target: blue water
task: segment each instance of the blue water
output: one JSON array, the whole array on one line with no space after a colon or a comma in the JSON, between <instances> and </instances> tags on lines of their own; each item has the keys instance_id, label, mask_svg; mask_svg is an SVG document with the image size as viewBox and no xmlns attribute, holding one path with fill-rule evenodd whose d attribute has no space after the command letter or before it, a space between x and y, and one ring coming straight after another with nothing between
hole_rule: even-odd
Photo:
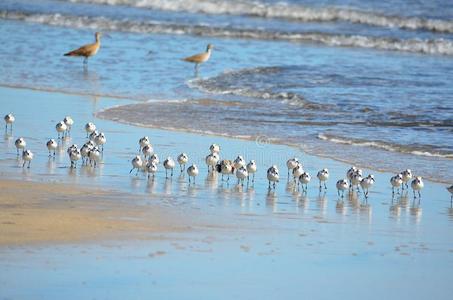
<instances>
[{"instance_id":1,"label":"blue water","mask_svg":"<svg viewBox=\"0 0 453 300\"><path fill-rule=\"evenodd\" d=\"M99 114L103 118L149 126L218 134L287 143L298 146L305 151L364 166L396 172L409 167L420 175L445 182L453 181L451 170L453 166L453 85L453 4L443 1L269 1L181 1L133 0L15 1L6 0L0 3L0 41L4 46L0 54L0 84L72 93L131 98L140 101L151 101L104 111ZM61 56L67 51L91 41L94 31L107 31L113 38L103 39L101 51L90 61L88 69L83 69L80 60ZM192 66L179 60L185 56L202 51L208 42L215 45L212 59L201 68L200 74L194 74Z\"/></svg>"}]
</instances>

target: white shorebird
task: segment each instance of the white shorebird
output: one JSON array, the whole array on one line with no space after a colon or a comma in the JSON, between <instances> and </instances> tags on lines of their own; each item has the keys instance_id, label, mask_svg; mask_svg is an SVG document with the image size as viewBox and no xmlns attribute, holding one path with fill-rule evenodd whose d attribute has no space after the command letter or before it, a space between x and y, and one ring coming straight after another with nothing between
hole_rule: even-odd
<instances>
[{"instance_id":1,"label":"white shorebird","mask_svg":"<svg viewBox=\"0 0 453 300\"><path fill-rule=\"evenodd\" d=\"M357 171L353 173L350 179L350 187L354 192L354 186L355 188L356 186L358 194L360 192L359 185L360 185L363 178L361 174Z\"/></svg>"},{"instance_id":2,"label":"white shorebird","mask_svg":"<svg viewBox=\"0 0 453 300\"><path fill-rule=\"evenodd\" d=\"M58 147L58 143L53 139L49 139L51 140L47 141L46 145L49 152L49 157L55 156L56 154L56 150ZM53 155L52 153L53 151Z\"/></svg>"},{"instance_id":3,"label":"white shorebird","mask_svg":"<svg viewBox=\"0 0 453 300\"><path fill-rule=\"evenodd\" d=\"M354 186L357 186L358 189L358 183L359 185L361 178L362 180L362 170L357 168L354 166L353 166L347 171L346 176L349 181L349 188L353 189ZM353 181L353 178L355 174L356 176L355 180L356 184L354 185L352 181Z\"/></svg>"},{"instance_id":4,"label":"white shorebird","mask_svg":"<svg viewBox=\"0 0 453 300\"><path fill-rule=\"evenodd\" d=\"M143 162L142 158L138 155L134 157L131 162L132 166L132 168L129 173L130 174L135 169L137 169L136 175L138 175L139 172L143 166Z\"/></svg>"},{"instance_id":5,"label":"white shorebird","mask_svg":"<svg viewBox=\"0 0 453 300\"><path fill-rule=\"evenodd\" d=\"M248 175L247 180L249 180L250 175L253 174L252 181L253 184L255 180L255 175L257 171L257 165L255 161L256 160L251 160L247 165L246 167L248 172Z\"/></svg>"},{"instance_id":6,"label":"white shorebird","mask_svg":"<svg viewBox=\"0 0 453 300\"><path fill-rule=\"evenodd\" d=\"M30 164L34 156L34 154L29 150L25 150L22 152L23 166L24 168L27 161L28 163L28 167L26 168L30 168Z\"/></svg>"},{"instance_id":7,"label":"white shorebird","mask_svg":"<svg viewBox=\"0 0 453 300\"><path fill-rule=\"evenodd\" d=\"M446 188L451 195L451 208L453 205L453 185L450 186Z\"/></svg>"},{"instance_id":8,"label":"white shorebird","mask_svg":"<svg viewBox=\"0 0 453 300\"><path fill-rule=\"evenodd\" d=\"M341 192L341 198L344 198L344 191L348 189L349 188L349 184L347 179L342 179L337 181L336 186L338 195L340 198L340 190Z\"/></svg>"},{"instance_id":9,"label":"white shorebird","mask_svg":"<svg viewBox=\"0 0 453 300\"><path fill-rule=\"evenodd\" d=\"M243 186L245 178L247 178L249 175L247 170L245 166L241 166L240 168L236 169L236 173L235 171L236 176L238 179L238 185L240 182L242 187Z\"/></svg>"},{"instance_id":10,"label":"white shorebird","mask_svg":"<svg viewBox=\"0 0 453 300\"><path fill-rule=\"evenodd\" d=\"M362 179L361 178L360 185L361 187L364 192L365 199L369 198L368 197L369 189L374 185L375 181L374 175L370 174L368 176Z\"/></svg>"},{"instance_id":11,"label":"white shorebird","mask_svg":"<svg viewBox=\"0 0 453 300\"><path fill-rule=\"evenodd\" d=\"M171 170L171 178L173 175L173 170L175 166L175 161L170 157L166 157L168 158L164 160L163 165L166 171L166 178L168 178L167 173L168 170Z\"/></svg>"},{"instance_id":12,"label":"white shorebird","mask_svg":"<svg viewBox=\"0 0 453 300\"><path fill-rule=\"evenodd\" d=\"M407 169L402 172L401 172L403 184L402 187L403 190L405 185L407 190L408 188L408 183L412 178L413 177L412 172L410 169Z\"/></svg>"},{"instance_id":13,"label":"white shorebird","mask_svg":"<svg viewBox=\"0 0 453 300\"><path fill-rule=\"evenodd\" d=\"M158 170L158 165L153 162L148 162L145 167L145 170L148 174L148 180L150 177L152 173L153 179L153 181Z\"/></svg>"},{"instance_id":14,"label":"white shorebird","mask_svg":"<svg viewBox=\"0 0 453 300\"><path fill-rule=\"evenodd\" d=\"M276 183L277 182L279 182L279 173L278 169L276 165L272 165L267 171L267 178L269 183L268 188L271 189L271 182L272 184L273 189L275 189Z\"/></svg>"},{"instance_id":15,"label":"white shorebird","mask_svg":"<svg viewBox=\"0 0 453 300\"><path fill-rule=\"evenodd\" d=\"M150 145L150 138L149 140L148 136L145 136L139 139L139 154L143 147L145 147L146 145Z\"/></svg>"},{"instance_id":16,"label":"white shorebird","mask_svg":"<svg viewBox=\"0 0 453 300\"><path fill-rule=\"evenodd\" d=\"M63 139L65 135L63 134L66 132L67 128L66 124L62 121L61 121L57 123L55 127L58 134L58 139L60 139L60 134L62 134L62 137L61 138Z\"/></svg>"},{"instance_id":17,"label":"white shorebird","mask_svg":"<svg viewBox=\"0 0 453 300\"><path fill-rule=\"evenodd\" d=\"M89 136L89 140L94 142L95 140L95 139L99 133L97 130L93 131Z\"/></svg>"},{"instance_id":18,"label":"white shorebird","mask_svg":"<svg viewBox=\"0 0 453 300\"><path fill-rule=\"evenodd\" d=\"M94 132L96 129L96 125L94 123L90 122L87 122L85 126L85 130L87 134L87 138L88 138L90 134Z\"/></svg>"},{"instance_id":19,"label":"white shorebird","mask_svg":"<svg viewBox=\"0 0 453 300\"><path fill-rule=\"evenodd\" d=\"M398 174L392 177L391 176L390 182L392 186L392 198L394 197L395 191L395 187L397 190L398 195L399 193L399 189L402 185L403 183L403 179L402 174Z\"/></svg>"},{"instance_id":20,"label":"white shorebird","mask_svg":"<svg viewBox=\"0 0 453 300\"><path fill-rule=\"evenodd\" d=\"M77 144L72 144L69 148L68 146L67 153L70 154L70 152L71 152L78 149L78 148Z\"/></svg>"},{"instance_id":21,"label":"white shorebird","mask_svg":"<svg viewBox=\"0 0 453 300\"><path fill-rule=\"evenodd\" d=\"M178 155L177 160L177 161L180 166L181 174L185 169L185 165L188 163L189 159L188 155L186 153L182 153Z\"/></svg>"},{"instance_id":22,"label":"white shorebird","mask_svg":"<svg viewBox=\"0 0 453 300\"><path fill-rule=\"evenodd\" d=\"M77 166L77 161L81 159L81 153L79 149L73 149L69 154L69 156L71 164L70 168L76 168Z\"/></svg>"},{"instance_id":23,"label":"white shorebird","mask_svg":"<svg viewBox=\"0 0 453 300\"><path fill-rule=\"evenodd\" d=\"M216 153L219 154L220 152L220 147L219 145L214 143L215 144L211 144L209 149L212 154Z\"/></svg>"},{"instance_id":24,"label":"white shorebird","mask_svg":"<svg viewBox=\"0 0 453 300\"><path fill-rule=\"evenodd\" d=\"M145 146L141 148L141 150L143 154L145 159L147 158L145 157L150 157L154 152L154 150L151 144L149 144L145 145Z\"/></svg>"},{"instance_id":25,"label":"white shorebird","mask_svg":"<svg viewBox=\"0 0 453 300\"><path fill-rule=\"evenodd\" d=\"M418 193L419 201L420 203L421 193L422 188L423 190L424 184L422 180L422 177L418 176L416 176L414 180L412 180L411 185L412 190L413 188L414 198L415 200L416 196L416 190Z\"/></svg>"},{"instance_id":26,"label":"white shorebird","mask_svg":"<svg viewBox=\"0 0 453 300\"><path fill-rule=\"evenodd\" d=\"M235 160L234 159L233 165L235 169L240 169L238 168L244 167L246 166L246 162L242 156L240 155L239 154Z\"/></svg>"},{"instance_id":27,"label":"white shorebird","mask_svg":"<svg viewBox=\"0 0 453 300\"><path fill-rule=\"evenodd\" d=\"M70 135L72 126L74 123L73 118L72 120L71 116L66 116L63 120L63 121L67 127L66 133L69 137Z\"/></svg>"},{"instance_id":28,"label":"white shorebird","mask_svg":"<svg viewBox=\"0 0 453 300\"><path fill-rule=\"evenodd\" d=\"M195 178L199 173L198 167L194 164L193 164L187 168L187 173L189 177L189 185L191 182L191 177L193 177L193 184L195 184Z\"/></svg>"},{"instance_id":29,"label":"white shorebird","mask_svg":"<svg viewBox=\"0 0 453 300\"><path fill-rule=\"evenodd\" d=\"M303 167L301 163L299 163L292 169L292 173L295 186L297 183L297 187L299 186L299 182L298 180L300 176L304 173L304 171Z\"/></svg>"},{"instance_id":30,"label":"white shorebird","mask_svg":"<svg viewBox=\"0 0 453 300\"><path fill-rule=\"evenodd\" d=\"M94 139L94 142L96 145L101 147L100 151L103 153L104 149L104 144L105 144L107 140L105 134L102 132L98 133Z\"/></svg>"},{"instance_id":31,"label":"white shorebird","mask_svg":"<svg viewBox=\"0 0 453 300\"><path fill-rule=\"evenodd\" d=\"M91 141L89 141L85 143L80 150L81 152L82 160L82 164L87 164L89 156L89 152L95 147L95 144Z\"/></svg>"},{"instance_id":32,"label":"white shorebird","mask_svg":"<svg viewBox=\"0 0 453 300\"><path fill-rule=\"evenodd\" d=\"M17 152L17 156L19 156L19 151L21 150L22 152L24 148L25 150L26 144L25 138L21 137L17 139L16 138L15 145Z\"/></svg>"},{"instance_id":33,"label":"white shorebird","mask_svg":"<svg viewBox=\"0 0 453 300\"><path fill-rule=\"evenodd\" d=\"M201 53L188 57L184 58L183 61L194 63L195 63L195 69L197 72L199 64L201 64L209 60L212 50L214 46L212 44L208 44L205 52Z\"/></svg>"},{"instance_id":34,"label":"white shorebird","mask_svg":"<svg viewBox=\"0 0 453 300\"><path fill-rule=\"evenodd\" d=\"M328 169L324 168L317 173L317 177L319 181L319 191L323 190L322 189L322 183L324 183L324 189L327 189L326 182L329 178L329 173Z\"/></svg>"},{"instance_id":35,"label":"white shorebird","mask_svg":"<svg viewBox=\"0 0 453 300\"><path fill-rule=\"evenodd\" d=\"M233 164L231 160L221 160L216 166L217 173L218 172L222 174L221 180L223 181L224 174L225 175L227 175L227 182L229 182L229 176L234 173L234 168Z\"/></svg>"},{"instance_id":36,"label":"white shorebird","mask_svg":"<svg viewBox=\"0 0 453 300\"><path fill-rule=\"evenodd\" d=\"M289 180L289 176L292 171L299 163L299 162L298 158L294 157L295 158L290 158L286 163L288 171L288 182Z\"/></svg>"},{"instance_id":37,"label":"white shorebird","mask_svg":"<svg viewBox=\"0 0 453 300\"><path fill-rule=\"evenodd\" d=\"M4 116L5 126L5 132L7 132L8 126L9 124L10 126L10 130L12 133L13 126L13 122L14 124L15 119L14 115L10 113L11 114L8 114Z\"/></svg>"},{"instance_id":38,"label":"white shorebird","mask_svg":"<svg viewBox=\"0 0 453 300\"><path fill-rule=\"evenodd\" d=\"M214 153L210 153L210 154L206 156L205 161L208 168L208 173L211 172L212 172L216 169L215 168L219 161L219 157L217 153L215 151Z\"/></svg>"},{"instance_id":39,"label":"white shorebird","mask_svg":"<svg viewBox=\"0 0 453 300\"><path fill-rule=\"evenodd\" d=\"M88 153L88 157L90 161L90 165L94 166L96 168L101 159L101 153L97 147L93 147Z\"/></svg>"},{"instance_id":40,"label":"white shorebird","mask_svg":"<svg viewBox=\"0 0 453 300\"><path fill-rule=\"evenodd\" d=\"M303 185L302 186L303 189L306 193L308 188L308 184L311 180L311 177L309 173L308 172L304 172L299 178L299 182ZM305 184L305 188L304 186Z\"/></svg>"},{"instance_id":41,"label":"white shorebird","mask_svg":"<svg viewBox=\"0 0 453 300\"><path fill-rule=\"evenodd\" d=\"M155 153L154 153L149 157L149 161L152 162L153 162L157 165L159 164L160 160L157 154Z\"/></svg>"}]
</instances>

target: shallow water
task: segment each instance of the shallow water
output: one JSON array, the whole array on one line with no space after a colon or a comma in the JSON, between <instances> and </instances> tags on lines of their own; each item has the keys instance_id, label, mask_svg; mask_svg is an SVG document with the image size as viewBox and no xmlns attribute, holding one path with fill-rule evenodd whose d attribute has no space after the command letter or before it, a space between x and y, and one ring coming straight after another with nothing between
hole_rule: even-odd
<instances>
[{"instance_id":1,"label":"shallow water","mask_svg":"<svg viewBox=\"0 0 453 300\"><path fill-rule=\"evenodd\" d=\"M450 207L449 195L443 184L426 181L420 205L408 194L392 198L388 180L391 174L363 170L374 173L377 181L370 194L368 205L354 194L341 201L334 188L335 179L344 177L347 164L300 153L297 149L285 146L219 137L198 135L131 126L96 118L92 112L116 105L131 103L127 100L33 91L25 89L0 88L0 108L17 113L13 134L0 141L0 178L72 184L131 193L142 196L124 200L143 206L161 205L172 208L206 225L187 233L152 235L145 241L99 241L79 244L2 247L0 251L0 297L17 299L57 298L62 294L69 294L68 299L93 298L107 298L112 299L162 297L174 299L210 298L215 295L222 299L284 296L288 298L317 295L322 299L329 299L340 294L345 297L378 299L387 298L411 299L433 295L438 299L449 299L452 286L448 284L453 262L453 242L451 235L453 224L453 211ZM161 159L169 155L175 156L183 150L201 167L195 186L188 186L187 177L181 178L178 172L168 181L161 167L154 182L143 176L129 175L130 160L137 152L137 139L148 134ZM240 153L248 159L257 159L259 169L254 186L237 186L234 180L222 184L219 177L209 177L203 160L212 141L221 144L223 157L233 157ZM99 168L81 167L71 171L65 148L73 143L82 144L86 139L82 125L91 120L108 136L103 161ZM313 174L320 168L329 167L331 175L327 192L319 194L316 180L310 184L305 196L286 182L285 160L294 155L299 156L306 170ZM75 121L71 140L66 141L54 160L48 158L45 141L56 135L54 124L70 111ZM22 169L16 158L14 138L24 136L35 156L30 169ZM268 192L265 168L274 163L280 167L282 179L274 192ZM27 99L28 106L23 106L19 99Z\"/></svg>"},{"instance_id":2,"label":"shallow water","mask_svg":"<svg viewBox=\"0 0 453 300\"><path fill-rule=\"evenodd\" d=\"M147 126L173 128L287 143L300 146L305 151L372 168L396 172L406 168L414 169L416 173L446 183L453 180L450 170L453 166L452 119L453 37L452 4L440 2L397 1L381 2L337 1L333 2L291 1L284 3L274 1L250 2L196 0L188 1L63 1L43 0L31 2L6 0L0 3L0 42L6 45L0 55L0 85L144 100L171 100L157 105L163 111L179 111L181 114L157 113L154 102L104 111L102 117ZM81 66L80 60L63 57L62 53L89 41L94 30L108 31L113 39L103 39L102 49L85 71ZM178 60L190 54L202 51L209 42L216 46L212 57L195 79L192 66ZM158 114L154 119L135 118L142 111ZM210 99L218 102L203 101L199 99ZM201 116L195 119L185 115Z\"/></svg>"}]
</instances>

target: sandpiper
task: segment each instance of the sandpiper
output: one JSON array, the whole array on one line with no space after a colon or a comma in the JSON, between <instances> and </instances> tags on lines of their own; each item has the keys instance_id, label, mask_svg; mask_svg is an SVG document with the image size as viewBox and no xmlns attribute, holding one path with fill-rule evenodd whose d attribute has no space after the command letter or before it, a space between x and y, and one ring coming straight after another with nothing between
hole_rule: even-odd
<instances>
[{"instance_id":1,"label":"sandpiper","mask_svg":"<svg viewBox=\"0 0 453 300\"><path fill-rule=\"evenodd\" d=\"M63 121L67 127L66 133L69 137L70 135L72 126L74 123L73 118L72 120L71 116L66 116L63 120Z\"/></svg>"},{"instance_id":2,"label":"sandpiper","mask_svg":"<svg viewBox=\"0 0 453 300\"><path fill-rule=\"evenodd\" d=\"M154 150L151 144L148 144L144 146L141 150L143 154L145 159L150 156L154 153Z\"/></svg>"},{"instance_id":3,"label":"sandpiper","mask_svg":"<svg viewBox=\"0 0 453 300\"><path fill-rule=\"evenodd\" d=\"M77 166L77 162L81 157L81 153L79 149L73 149L69 154L69 156L71 164L70 168L76 168Z\"/></svg>"},{"instance_id":4,"label":"sandpiper","mask_svg":"<svg viewBox=\"0 0 453 300\"><path fill-rule=\"evenodd\" d=\"M295 158L289 158L291 159L287 160L286 164L288 169L288 182L289 180L289 176L292 171L299 163L299 162L298 158L294 157Z\"/></svg>"},{"instance_id":5,"label":"sandpiper","mask_svg":"<svg viewBox=\"0 0 453 300\"><path fill-rule=\"evenodd\" d=\"M82 164L87 164L89 156L89 152L95 147L95 144L91 141L89 141L85 143L80 150L81 152L82 160Z\"/></svg>"},{"instance_id":6,"label":"sandpiper","mask_svg":"<svg viewBox=\"0 0 453 300\"><path fill-rule=\"evenodd\" d=\"M149 161L152 162L153 162L157 165L159 164L160 160L157 154L155 153L154 153L149 157Z\"/></svg>"},{"instance_id":7,"label":"sandpiper","mask_svg":"<svg viewBox=\"0 0 453 300\"><path fill-rule=\"evenodd\" d=\"M210 148L210 152L213 154L215 153L219 154L220 152L220 147L219 145L214 143L215 144L211 144L209 150Z\"/></svg>"},{"instance_id":8,"label":"sandpiper","mask_svg":"<svg viewBox=\"0 0 453 300\"><path fill-rule=\"evenodd\" d=\"M150 177L152 173L153 181L156 173L157 173L158 167L156 163L152 162L148 162L146 165L145 170L148 174L148 180Z\"/></svg>"},{"instance_id":9,"label":"sandpiper","mask_svg":"<svg viewBox=\"0 0 453 300\"><path fill-rule=\"evenodd\" d=\"M87 137L88 138L90 134L94 132L96 129L96 125L94 123L90 122L88 122L88 124L87 122L85 126L85 130L87 134L86 138Z\"/></svg>"},{"instance_id":10,"label":"sandpiper","mask_svg":"<svg viewBox=\"0 0 453 300\"><path fill-rule=\"evenodd\" d=\"M239 169L239 168L247 166L246 165L246 163L244 159L241 155L238 155L236 159L234 160L233 165L235 169Z\"/></svg>"},{"instance_id":11,"label":"sandpiper","mask_svg":"<svg viewBox=\"0 0 453 300\"><path fill-rule=\"evenodd\" d=\"M212 171L214 171L215 167L217 164L219 160L219 157L217 153L215 151L214 153L210 153L210 154L206 156L205 161L208 167L208 173Z\"/></svg>"},{"instance_id":12,"label":"sandpiper","mask_svg":"<svg viewBox=\"0 0 453 300\"><path fill-rule=\"evenodd\" d=\"M323 190L322 189L322 183L324 183L324 189L327 189L326 182L328 180L329 176L329 172L327 168L324 168L317 173L317 177L319 181L319 191Z\"/></svg>"},{"instance_id":13,"label":"sandpiper","mask_svg":"<svg viewBox=\"0 0 453 300\"><path fill-rule=\"evenodd\" d=\"M453 205L453 185L452 185L448 187L447 186L447 190L450 192L451 196L451 208Z\"/></svg>"},{"instance_id":14,"label":"sandpiper","mask_svg":"<svg viewBox=\"0 0 453 300\"><path fill-rule=\"evenodd\" d=\"M182 153L178 155L177 160L177 161L180 166L181 173L185 170L185 166L187 163L189 159L188 155L186 153Z\"/></svg>"},{"instance_id":15,"label":"sandpiper","mask_svg":"<svg viewBox=\"0 0 453 300\"><path fill-rule=\"evenodd\" d=\"M217 173L218 172L222 174L221 180L223 181L224 174L225 175L227 175L227 182L229 182L229 178L230 174L233 174L235 170L233 164L234 163L230 160L221 160L216 166Z\"/></svg>"},{"instance_id":16,"label":"sandpiper","mask_svg":"<svg viewBox=\"0 0 453 300\"><path fill-rule=\"evenodd\" d=\"M171 170L171 178L173 175L173 170L175 166L175 161L170 157L166 157L168 158L164 160L163 165L166 171L166 178L168 178L167 173L168 170Z\"/></svg>"},{"instance_id":17,"label":"sandpiper","mask_svg":"<svg viewBox=\"0 0 453 300\"><path fill-rule=\"evenodd\" d=\"M102 132L99 133L99 135L98 133L94 139L95 144L101 147L100 151L103 153L104 148L104 144L107 142L105 134Z\"/></svg>"},{"instance_id":18,"label":"sandpiper","mask_svg":"<svg viewBox=\"0 0 453 300\"><path fill-rule=\"evenodd\" d=\"M60 134L62 134L61 138L63 139L65 135L63 134L66 132L67 128L66 124L62 121L61 121L57 123L55 127L58 134L58 139L60 139Z\"/></svg>"},{"instance_id":19,"label":"sandpiper","mask_svg":"<svg viewBox=\"0 0 453 300\"><path fill-rule=\"evenodd\" d=\"M252 181L253 184L255 180L255 175L257 171L257 165L255 161L256 160L251 160L247 165L246 167L248 172L248 175L247 180L249 180L250 175L253 174Z\"/></svg>"},{"instance_id":20,"label":"sandpiper","mask_svg":"<svg viewBox=\"0 0 453 300\"><path fill-rule=\"evenodd\" d=\"M23 150L26 146L26 142L24 138L22 137L21 137L17 139L16 138L15 145L17 152L17 156L19 156L19 150L20 150L24 151Z\"/></svg>"},{"instance_id":21,"label":"sandpiper","mask_svg":"<svg viewBox=\"0 0 453 300\"><path fill-rule=\"evenodd\" d=\"M399 193L399 188L402 186L403 182L403 177L401 173L396 175L392 177L391 176L390 182L392 186L392 198L394 197L395 191L395 187L397 190L398 195Z\"/></svg>"},{"instance_id":22,"label":"sandpiper","mask_svg":"<svg viewBox=\"0 0 453 300\"><path fill-rule=\"evenodd\" d=\"M344 198L344 191L348 189L349 188L349 184L347 179L342 179L337 181L336 186L338 195L340 198L340 190L341 192L341 198Z\"/></svg>"},{"instance_id":23,"label":"sandpiper","mask_svg":"<svg viewBox=\"0 0 453 300\"><path fill-rule=\"evenodd\" d=\"M365 198L366 200L368 197L369 189L374 185L375 181L374 175L370 174L368 176L362 179L361 178L360 185L364 192Z\"/></svg>"},{"instance_id":24,"label":"sandpiper","mask_svg":"<svg viewBox=\"0 0 453 300\"><path fill-rule=\"evenodd\" d=\"M129 173L130 173L135 169L137 169L137 173L136 174L137 176L140 170L143 166L143 162L142 158L138 155L134 157L131 162L132 166L132 168Z\"/></svg>"},{"instance_id":25,"label":"sandpiper","mask_svg":"<svg viewBox=\"0 0 453 300\"><path fill-rule=\"evenodd\" d=\"M34 156L34 154L29 150L25 150L22 152L23 166L24 168L27 161L28 163L28 167L26 168L30 168L30 164Z\"/></svg>"},{"instance_id":26,"label":"sandpiper","mask_svg":"<svg viewBox=\"0 0 453 300\"><path fill-rule=\"evenodd\" d=\"M187 173L189 177L189 185L191 182L191 177L193 177L193 184L195 184L195 178L198 174L199 172L198 167L194 164L193 164L187 168Z\"/></svg>"},{"instance_id":27,"label":"sandpiper","mask_svg":"<svg viewBox=\"0 0 453 300\"><path fill-rule=\"evenodd\" d=\"M101 153L97 147L93 147L88 153L88 157L90 161L90 165L94 166L94 168L96 168L101 159Z\"/></svg>"},{"instance_id":28,"label":"sandpiper","mask_svg":"<svg viewBox=\"0 0 453 300\"><path fill-rule=\"evenodd\" d=\"M274 188L275 190L276 182L279 182L279 173L278 169L276 165L272 165L267 171L267 178L269 183L268 188L271 189L271 181L272 183L273 190Z\"/></svg>"},{"instance_id":29,"label":"sandpiper","mask_svg":"<svg viewBox=\"0 0 453 300\"><path fill-rule=\"evenodd\" d=\"M148 137L149 136L145 136L139 139L139 154L143 147L145 147L146 145L150 145L150 141Z\"/></svg>"},{"instance_id":30,"label":"sandpiper","mask_svg":"<svg viewBox=\"0 0 453 300\"><path fill-rule=\"evenodd\" d=\"M401 172L403 184L402 187L403 190L405 185L406 189L408 188L408 183L412 178L413 177L412 173L410 169L407 169L402 172Z\"/></svg>"},{"instance_id":31,"label":"sandpiper","mask_svg":"<svg viewBox=\"0 0 453 300\"><path fill-rule=\"evenodd\" d=\"M247 178L249 175L246 167L244 166L242 166L238 168L235 173L237 178L238 178L238 185L240 182L242 187L243 186L245 178Z\"/></svg>"},{"instance_id":32,"label":"sandpiper","mask_svg":"<svg viewBox=\"0 0 453 300\"><path fill-rule=\"evenodd\" d=\"M411 184L411 188L413 189L414 197L415 200L416 196L416 190L418 193L419 200L420 202L421 194L421 190L423 189L424 185L423 180L422 182L422 177L418 176L416 176L414 180L412 180ZM404 174L403 177L404 179Z\"/></svg>"},{"instance_id":33,"label":"sandpiper","mask_svg":"<svg viewBox=\"0 0 453 300\"><path fill-rule=\"evenodd\" d=\"M309 181L310 183L311 178L310 174L308 172L304 172L299 178L299 182L302 184L302 189L306 192L307 192L308 186ZM305 184L305 188L304 186Z\"/></svg>"},{"instance_id":34,"label":"sandpiper","mask_svg":"<svg viewBox=\"0 0 453 300\"><path fill-rule=\"evenodd\" d=\"M363 179L361 174L358 172L354 172L351 177L350 180L350 186L353 192L355 186L357 189L358 194L360 191L359 186L361 183L362 179Z\"/></svg>"},{"instance_id":35,"label":"sandpiper","mask_svg":"<svg viewBox=\"0 0 453 300\"><path fill-rule=\"evenodd\" d=\"M8 114L4 116L5 126L5 132L7 132L8 126L9 124L10 126L10 130L12 134L13 126L13 124L15 120L15 119L14 115L10 113L11 114Z\"/></svg>"},{"instance_id":36,"label":"sandpiper","mask_svg":"<svg viewBox=\"0 0 453 300\"><path fill-rule=\"evenodd\" d=\"M51 140L47 141L46 145L49 152L49 157L55 156L56 154L56 150L58 146L58 143L53 139L49 139ZM53 155L52 153L53 151Z\"/></svg>"},{"instance_id":37,"label":"sandpiper","mask_svg":"<svg viewBox=\"0 0 453 300\"><path fill-rule=\"evenodd\" d=\"M301 163L299 163L292 169L292 173L295 186L297 183L297 189L299 186L299 182L298 180L300 176L304 173L303 167Z\"/></svg>"}]
</instances>

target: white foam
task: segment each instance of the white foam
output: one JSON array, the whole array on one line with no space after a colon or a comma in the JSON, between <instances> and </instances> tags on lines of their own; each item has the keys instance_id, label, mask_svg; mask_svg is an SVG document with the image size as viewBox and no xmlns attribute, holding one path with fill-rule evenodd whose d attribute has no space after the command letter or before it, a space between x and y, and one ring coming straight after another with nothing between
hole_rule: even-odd
<instances>
[{"instance_id":1,"label":"white foam","mask_svg":"<svg viewBox=\"0 0 453 300\"><path fill-rule=\"evenodd\" d=\"M382 50L401 51L428 54L453 55L453 41L442 39L430 39L426 40L420 39L400 39L380 37L375 37L355 35L340 35L317 32L311 33L270 32L258 30L251 30L228 28L220 28L197 25L190 26L186 25L155 22L140 22L124 20L115 20L102 17L98 17L94 18L56 14L29 14L7 11L0 11L0 18L5 19L25 21L50 25L80 28L90 28L96 30L119 31L146 33L173 34L188 34L204 36L269 40L283 40L295 42L311 42L320 43L331 46L352 47L369 48Z\"/></svg>"},{"instance_id":2,"label":"white foam","mask_svg":"<svg viewBox=\"0 0 453 300\"><path fill-rule=\"evenodd\" d=\"M348 8L328 7L321 7L317 8L283 3L271 4L255 1L237 1L199 0L174 0L170 1L158 0L70 0L73 2L94 3L112 5L124 5L170 11L183 11L195 13L214 14L247 15L265 18L280 18L305 22L335 22L339 21L369 25L373 26L417 30L426 30L440 32L453 33L453 23L451 20L429 19L414 17L391 16L376 12Z\"/></svg>"}]
</instances>

